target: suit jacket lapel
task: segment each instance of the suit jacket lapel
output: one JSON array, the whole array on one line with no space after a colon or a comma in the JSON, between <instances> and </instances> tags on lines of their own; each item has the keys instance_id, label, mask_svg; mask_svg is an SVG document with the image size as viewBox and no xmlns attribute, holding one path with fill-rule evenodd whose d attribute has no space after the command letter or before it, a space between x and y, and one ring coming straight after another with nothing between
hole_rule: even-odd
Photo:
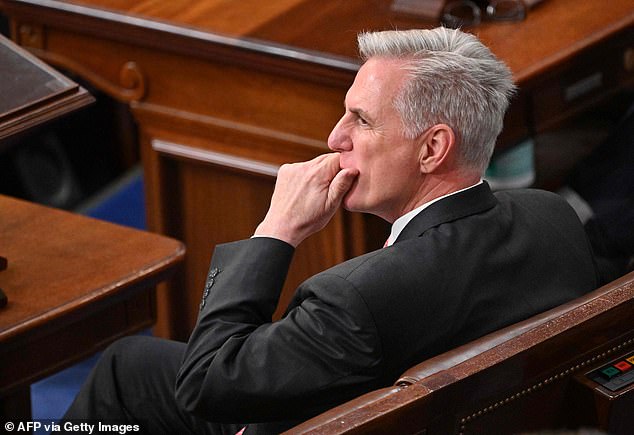
<instances>
[{"instance_id":1,"label":"suit jacket lapel","mask_svg":"<svg viewBox=\"0 0 634 435\"><path fill-rule=\"evenodd\" d=\"M400 241L419 236L429 229L436 226L471 215L483 212L494 207L498 203L487 182L484 182L476 186L460 193L452 195L429 206L411 220L403 230L395 242L396 244Z\"/></svg>"}]
</instances>

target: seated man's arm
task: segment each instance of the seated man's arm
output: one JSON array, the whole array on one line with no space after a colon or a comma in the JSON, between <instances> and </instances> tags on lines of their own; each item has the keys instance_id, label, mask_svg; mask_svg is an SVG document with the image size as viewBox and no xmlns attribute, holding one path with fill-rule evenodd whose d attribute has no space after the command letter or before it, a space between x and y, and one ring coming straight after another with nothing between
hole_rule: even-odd
<instances>
[{"instance_id":1,"label":"seated man's arm","mask_svg":"<svg viewBox=\"0 0 634 435\"><path fill-rule=\"evenodd\" d=\"M217 421L258 421L306 417L341 398L353 397L362 385L374 377L368 374L376 364L379 352L374 326L365 306L356 291L342 279L328 276L310 282L317 282L314 294L309 287L301 290L301 301L280 322L271 322L295 247L307 237L323 228L333 216L358 174L354 169L340 169L338 154L325 154L310 161L281 166L268 213L255 232L256 238L219 246L215 250L197 325L189 342L182 366L177 379L176 396L185 408L207 419Z\"/></svg>"},{"instance_id":2,"label":"seated man's arm","mask_svg":"<svg viewBox=\"0 0 634 435\"><path fill-rule=\"evenodd\" d=\"M186 409L210 421L252 422L295 419L311 416L335 403L349 399L370 388L377 375L381 347L371 318L356 290L340 277L322 274L304 284L299 290L303 300L291 309L281 321L270 323L293 249L284 242L264 237L217 246L210 271L219 270L188 346L177 381L177 398Z\"/></svg>"}]
</instances>

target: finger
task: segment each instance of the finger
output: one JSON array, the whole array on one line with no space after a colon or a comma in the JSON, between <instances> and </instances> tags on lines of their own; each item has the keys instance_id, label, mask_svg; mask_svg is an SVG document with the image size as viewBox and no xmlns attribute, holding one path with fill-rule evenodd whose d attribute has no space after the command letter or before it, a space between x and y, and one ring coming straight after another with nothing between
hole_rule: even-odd
<instances>
[{"instance_id":1,"label":"finger","mask_svg":"<svg viewBox=\"0 0 634 435\"><path fill-rule=\"evenodd\" d=\"M330 153L319 156L319 165L325 168L325 173L329 179L329 183L340 171L340 153Z\"/></svg>"},{"instance_id":2,"label":"finger","mask_svg":"<svg viewBox=\"0 0 634 435\"><path fill-rule=\"evenodd\" d=\"M338 165L339 153L325 153L318 156L304 163L315 165L326 165L330 166L336 161Z\"/></svg>"},{"instance_id":3,"label":"finger","mask_svg":"<svg viewBox=\"0 0 634 435\"><path fill-rule=\"evenodd\" d=\"M329 188L328 201L331 207L338 207L346 193L350 190L359 173L357 169L348 168L339 171L335 176L331 183Z\"/></svg>"},{"instance_id":4,"label":"finger","mask_svg":"<svg viewBox=\"0 0 634 435\"><path fill-rule=\"evenodd\" d=\"M314 186L319 186L323 188L328 189L333 179L340 170L339 157L339 153L326 153L318 156L309 161L292 165L300 177L306 180L312 180L311 183L315 183Z\"/></svg>"}]
</instances>

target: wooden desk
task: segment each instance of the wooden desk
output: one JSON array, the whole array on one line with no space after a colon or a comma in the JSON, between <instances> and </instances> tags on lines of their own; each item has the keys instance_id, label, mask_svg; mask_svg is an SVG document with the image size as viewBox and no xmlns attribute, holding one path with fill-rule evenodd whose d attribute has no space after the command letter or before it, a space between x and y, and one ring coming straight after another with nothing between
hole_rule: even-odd
<instances>
[{"instance_id":1,"label":"wooden desk","mask_svg":"<svg viewBox=\"0 0 634 435\"><path fill-rule=\"evenodd\" d=\"M95 352L117 338L150 326L155 321L155 301L154 286L169 276L184 256L184 247L180 242L158 235L131 229L0 195L0 254L8 260L8 268L0 272L0 286L8 296L8 305L0 310L0 420L4 417L19 418L25 421L30 419L30 384Z\"/></svg>"},{"instance_id":2,"label":"wooden desk","mask_svg":"<svg viewBox=\"0 0 634 435\"><path fill-rule=\"evenodd\" d=\"M79 74L115 98L129 103L137 123L147 188L148 225L151 229L184 240L190 253L177 285L158 300L158 333L185 339L194 323L213 245L249 236L266 211L279 164L308 159L326 151L326 137L342 113L343 98L357 70L355 39L357 31L435 26L391 13L389 0L293 0L259 1L183 0L163 2L148 0L0 0L0 9L11 18L12 37L43 59ZM509 64L522 91L511 108L499 145L500 149L546 129L634 83L634 3L630 0L610 0L609 5L595 0L547 0L528 12L527 20L517 23L487 23L472 30ZM388 228L375 218L339 212L325 230L309 239L297 250L279 308L285 306L294 287L309 275L353 256L381 246Z\"/></svg>"},{"instance_id":3,"label":"wooden desk","mask_svg":"<svg viewBox=\"0 0 634 435\"><path fill-rule=\"evenodd\" d=\"M90 104L94 99L87 91L0 34L0 103L0 151L10 144L9 138L13 139L17 135L45 122L56 119L65 114Z\"/></svg>"}]
</instances>

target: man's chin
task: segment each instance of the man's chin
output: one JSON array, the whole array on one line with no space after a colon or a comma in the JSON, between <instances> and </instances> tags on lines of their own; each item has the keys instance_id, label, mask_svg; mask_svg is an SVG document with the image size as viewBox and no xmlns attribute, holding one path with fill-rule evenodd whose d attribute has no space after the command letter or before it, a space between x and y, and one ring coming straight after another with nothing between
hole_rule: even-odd
<instances>
[{"instance_id":1,"label":"man's chin","mask_svg":"<svg viewBox=\"0 0 634 435\"><path fill-rule=\"evenodd\" d=\"M371 214L381 218L381 219L388 220L382 214L378 212L376 207L372 207L372 205L367 202L361 201L359 197L354 195L351 191L344 198L342 202L342 208L349 212L353 212Z\"/></svg>"},{"instance_id":2,"label":"man's chin","mask_svg":"<svg viewBox=\"0 0 634 435\"><path fill-rule=\"evenodd\" d=\"M345 210L353 212L360 212L364 211L360 208L361 205L359 201L358 194L358 183L359 181L357 177L354 181L351 187L345 195L342 201L342 206Z\"/></svg>"},{"instance_id":3,"label":"man's chin","mask_svg":"<svg viewBox=\"0 0 634 435\"><path fill-rule=\"evenodd\" d=\"M342 207L346 210L352 212L365 212L365 210L360 203L356 200L355 195L350 191L344 198L342 202Z\"/></svg>"},{"instance_id":4,"label":"man's chin","mask_svg":"<svg viewBox=\"0 0 634 435\"><path fill-rule=\"evenodd\" d=\"M353 207L353 203L350 199L350 194L347 194L344 198L342 202L342 208L343 208L348 211L356 211Z\"/></svg>"}]
</instances>

